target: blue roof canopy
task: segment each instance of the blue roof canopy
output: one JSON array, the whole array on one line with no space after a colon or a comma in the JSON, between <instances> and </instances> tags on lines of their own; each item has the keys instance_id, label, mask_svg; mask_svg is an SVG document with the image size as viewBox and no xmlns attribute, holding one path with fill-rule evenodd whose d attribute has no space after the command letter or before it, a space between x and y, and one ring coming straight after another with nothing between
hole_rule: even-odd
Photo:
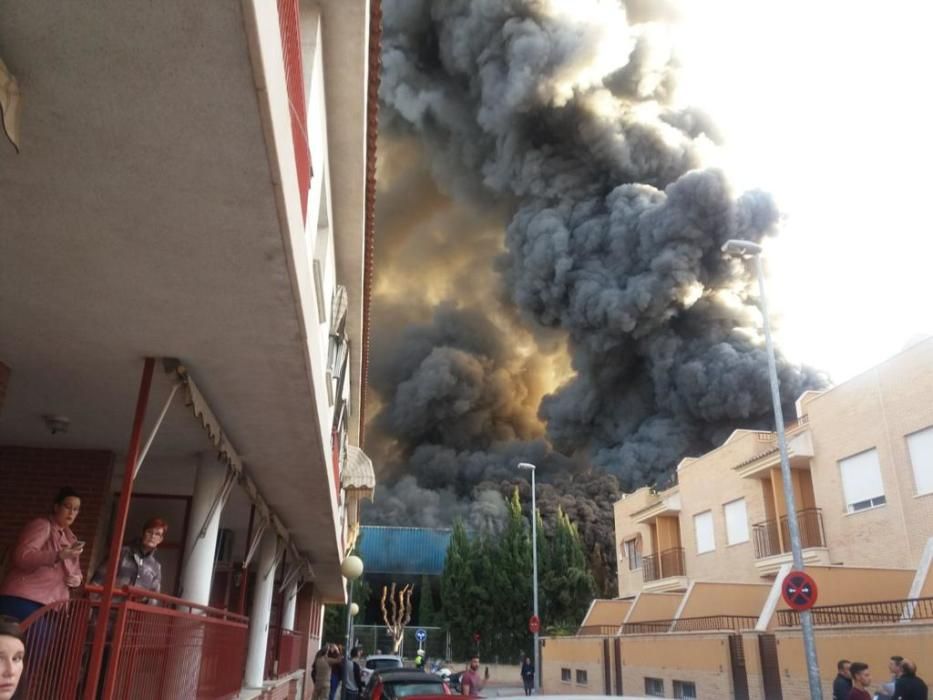
<instances>
[{"instance_id":1,"label":"blue roof canopy","mask_svg":"<svg viewBox=\"0 0 933 700\"><path fill-rule=\"evenodd\" d=\"M363 559L366 573L441 575L443 571L446 553L451 535L451 529L436 529L408 527L363 526L357 554Z\"/></svg>"}]
</instances>

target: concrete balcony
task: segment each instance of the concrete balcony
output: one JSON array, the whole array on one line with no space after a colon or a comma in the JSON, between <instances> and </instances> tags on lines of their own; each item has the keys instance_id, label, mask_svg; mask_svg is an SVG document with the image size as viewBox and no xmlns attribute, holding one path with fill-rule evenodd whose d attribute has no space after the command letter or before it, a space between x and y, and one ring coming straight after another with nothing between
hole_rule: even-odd
<instances>
[{"instance_id":1,"label":"concrete balcony","mask_svg":"<svg viewBox=\"0 0 933 700\"><path fill-rule=\"evenodd\" d=\"M643 581L643 591L656 593L682 590L686 590L688 583L686 574L684 550L681 546L643 557L642 563Z\"/></svg>"},{"instance_id":2,"label":"concrete balcony","mask_svg":"<svg viewBox=\"0 0 933 700\"><path fill-rule=\"evenodd\" d=\"M785 515L778 519L765 521L754 525L753 531L756 559L755 566L762 576L777 574L783 564L792 563L788 517ZM797 519L803 551L804 564L809 565L828 565L830 561L823 526L821 510L817 509L798 510Z\"/></svg>"}]
</instances>

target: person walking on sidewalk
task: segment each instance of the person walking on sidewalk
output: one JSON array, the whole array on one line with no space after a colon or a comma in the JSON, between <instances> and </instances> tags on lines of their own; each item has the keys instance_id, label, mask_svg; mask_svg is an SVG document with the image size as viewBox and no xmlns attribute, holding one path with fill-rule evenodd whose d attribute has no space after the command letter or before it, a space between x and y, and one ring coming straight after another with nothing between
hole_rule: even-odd
<instances>
[{"instance_id":1,"label":"person walking on sidewalk","mask_svg":"<svg viewBox=\"0 0 933 700\"><path fill-rule=\"evenodd\" d=\"M850 670L850 661L843 659L837 663L837 676L833 683L833 700L848 700L849 695L852 688L852 682Z\"/></svg>"},{"instance_id":2,"label":"person walking on sidewalk","mask_svg":"<svg viewBox=\"0 0 933 700\"><path fill-rule=\"evenodd\" d=\"M472 697L480 697L480 694L485 684L480 678L478 671L479 667L479 658L475 656L471 658L468 668L461 676L461 681L462 695Z\"/></svg>"},{"instance_id":3,"label":"person walking on sidewalk","mask_svg":"<svg viewBox=\"0 0 933 700\"><path fill-rule=\"evenodd\" d=\"M900 664L900 675L896 681L893 696L893 700L928 700L928 688L924 681L916 675L917 668L915 663L908 659L903 659Z\"/></svg>"},{"instance_id":4,"label":"person walking on sidewalk","mask_svg":"<svg viewBox=\"0 0 933 700\"><path fill-rule=\"evenodd\" d=\"M535 683L535 669L532 660L527 656L525 656L521 667L521 675L523 683L525 695L529 696L533 694Z\"/></svg>"},{"instance_id":5,"label":"person walking on sidewalk","mask_svg":"<svg viewBox=\"0 0 933 700\"><path fill-rule=\"evenodd\" d=\"M868 665L862 662L853 662L850 667L850 671L852 678L853 686L849 693L848 700L872 700L872 696L868 690L871 685L871 675Z\"/></svg>"}]
</instances>

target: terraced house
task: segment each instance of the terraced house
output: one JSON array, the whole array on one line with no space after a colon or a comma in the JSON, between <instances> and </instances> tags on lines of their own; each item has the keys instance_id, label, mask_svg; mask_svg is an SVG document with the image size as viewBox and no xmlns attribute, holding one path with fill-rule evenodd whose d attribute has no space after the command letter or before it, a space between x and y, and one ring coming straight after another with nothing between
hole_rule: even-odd
<instances>
[{"instance_id":1,"label":"terraced house","mask_svg":"<svg viewBox=\"0 0 933 700\"><path fill-rule=\"evenodd\" d=\"M358 502L374 490L373 467L361 449L368 352L380 15L379 0L271 0L60 3L52 0L0 0L0 53L4 107L0 157L0 550L9 551L25 521L49 513L56 490L67 485L79 491L82 507L73 529L86 544L81 563L86 576L157 515L169 525L157 554L162 564L161 594L119 588L108 577L30 616L24 698L310 698L305 670L320 641L323 604L346 599L341 566L357 530Z\"/></svg>"},{"instance_id":2,"label":"terraced house","mask_svg":"<svg viewBox=\"0 0 933 700\"><path fill-rule=\"evenodd\" d=\"M808 696L799 618L780 601L779 583L791 566L790 544L776 436L769 432L737 430L718 448L700 457L684 459L677 468L677 485L661 492L644 488L623 498L614 506L619 568L619 599L595 602L575 639L546 639L544 685L548 690L678 697L795 698ZM806 567L818 582L819 598L814 613L820 664L829 690L838 658L861 659L883 669L892 653L924 660L933 654L933 538L933 338L916 342L883 364L824 392L807 392L796 401L797 421L787 429L792 479Z\"/></svg>"}]
</instances>

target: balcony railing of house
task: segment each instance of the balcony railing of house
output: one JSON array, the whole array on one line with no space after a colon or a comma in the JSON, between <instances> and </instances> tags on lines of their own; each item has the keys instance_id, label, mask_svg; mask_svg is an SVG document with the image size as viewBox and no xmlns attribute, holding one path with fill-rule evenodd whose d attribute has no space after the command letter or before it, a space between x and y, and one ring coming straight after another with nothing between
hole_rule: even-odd
<instances>
[{"instance_id":1,"label":"balcony railing of house","mask_svg":"<svg viewBox=\"0 0 933 700\"><path fill-rule=\"evenodd\" d=\"M661 552L643 557L642 563L643 581L647 583L670 577L685 576L684 548L672 548Z\"/></svg>"},{"instance_id":2,"label":"balcony railing of house","mask_svg":"<svg viewBox=\"0 0 933 700\"><path fill-rule=\"evenodd\" d=\"M933 597L869 602L839 605L814 607L810 610L814 624L828 626L839 625L888 624L905 622L933 620ZM794 627L800 625L800 613L790 610L778 611L778 625L782 627Z\"/></svg>"},{"instance_id":3,"label":"balcony railing of house","mask_svg":"<svg viewBox=\"0 0 933 700\"><path fill-rule=\"evenodd\" d=\"M614 636L618 634L620 629L620 625L590 625L580 627L577 632L577 636Z\"/></svg>"},{"instance_id":4,"label":"balcony railing of house","mask_svg":"<svg viewBox=\"0 0 933 700\"><path fill-rule=\"evenodd\" d=\"M753 629L757 622L758 618L754 616L715 615L711 616L690 617L686 618L649 621L625 624L622 628L622 634L649 634L673 632L728 631L739 631Z\"/></svg>"},{"instance_id":5,"label":"balcony railing of house","mask_svg":"<svg viewBox=\"0 0 933 700\"><path fill-rule=\"evenodd\" d=\"M297 171L299 195L301 199L302 214L305 221L307 214L307 203L310 186L311 170L310 149L307 134L307 117L300 33L300 17L299 0L277 0L286 82Z\"/></svg>"},{"instance_id":6,"label":"balcony railing of house","mask_svg":"<svg viewBox=\"0 0 933 700\"><path fill-rule=\"evenodd\" d=\"M791 552L788 517L784 515L778 520L769 520L753 525L756 558L760 559L785 553ZM801 540L802 548L825 547L825 538L821 510L815 508L798 511L797 517Z\"/></svg>"},{"instance_id":7,"label":"balcony railing of house","mask_svg":"<svg viewBox=\"0 0 933 700\"><path fill-rule=\"evenodd\" d=\"M301 653L300 634L294 630L284 629L278 626L270 626L267 647L265 671L265 679L272 679L288 675L299 669L301 665Z\"/></svg>"},{"instance_id":8,"label":"balcony railing of house","mask_svg":"<svg viewBox=\"0 0 933 700\"><path fill-rule=\"evenodd\" d=\"M246 659L248 618L169 596L129 587L119 590L110 619L100 697L138 700L207 697L220 699L233 698L239 693ZM88 586L79 597L45 606L24 621L28 658L21 697L31 700L75 700L88 691L83 686L95 626L98 622L100 587Z\"/></svg>"}]
</instances>

